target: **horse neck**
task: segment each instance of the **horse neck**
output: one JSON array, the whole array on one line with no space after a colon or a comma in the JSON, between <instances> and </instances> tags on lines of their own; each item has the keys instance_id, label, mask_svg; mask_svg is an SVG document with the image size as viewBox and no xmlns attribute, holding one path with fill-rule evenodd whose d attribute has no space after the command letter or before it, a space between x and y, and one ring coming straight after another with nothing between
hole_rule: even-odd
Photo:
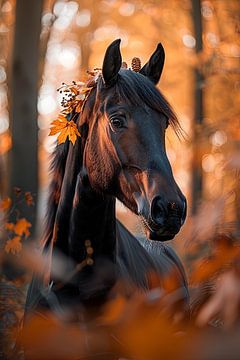
<instances>
[{"instance_id":1,"label":"horse neck","mask_svg":"<svg viewBox=\"0 0 240 360\"><path fill-rule=\"evenodd\" d=\"M116 256L115 252L116 240L115 198L113 197L96 193L91 187L89 183L83 180L80 174L77 180L73 201L73 205L70 219L69 234L69 256L77 262L83 261L86 256L86 240L90 240L93 251L93 260L97 261L100 257L115 263Z\"/></svg>"}]
</instances>

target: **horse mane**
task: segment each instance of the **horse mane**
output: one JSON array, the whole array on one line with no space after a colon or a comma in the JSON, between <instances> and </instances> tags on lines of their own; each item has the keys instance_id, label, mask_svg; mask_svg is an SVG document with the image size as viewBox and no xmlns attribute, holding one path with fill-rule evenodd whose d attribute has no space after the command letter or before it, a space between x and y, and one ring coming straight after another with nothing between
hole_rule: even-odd
<instances>
[{"instance_id":1,"label":"horse mane","mask_svg":"<svg viewBox=\"0 0 240 360\"><path fill-rule=\"evenodd\" d=\"M77 176L80 170L82 163L84 140L88 131L85 125L86 124L80 125L82 119L88 116L89 110L89 101L85 101L81 113L77 116L69 114L69 120L74 120L79 128L81 135L77 140L74 146L68 141L62 144L57 144L53 153L49 169L51 176L51 178L48 190L48 199L46 209L43 237L41 243L44 249L47 249L55 240L57 230L55 226L65 210L61 200L66 194L66 187L63 189L64 182L68 177L72 179L71 185L68 190L68 204L71 204L74 195ZM70 217L70 212L67 211L68 214L64 223L64 230L68 228L67 218ZM63 231L63 236L59 230L58 233L60 238L64 237L66 231ZM92 96L90 96L90 104L93 101Z\"/></svg>"},{"instance_id":2,"label":"horse mane","mask_svg":"<svg viewBox=\"0 0 240 360\"><path fill-rule=\"evenodd\" d=\"M43 236L43 240L42 242L43 246L48 246L51 241L53 234L54 224L58 207L61 191L65 170L68 152L69 150L69 142L65 142L64 144L56 145L55 149L53 153L49 171L52 175L48 191L48 197L46 213L45 218L45 227Z\"/></svg>"}]
</instances>

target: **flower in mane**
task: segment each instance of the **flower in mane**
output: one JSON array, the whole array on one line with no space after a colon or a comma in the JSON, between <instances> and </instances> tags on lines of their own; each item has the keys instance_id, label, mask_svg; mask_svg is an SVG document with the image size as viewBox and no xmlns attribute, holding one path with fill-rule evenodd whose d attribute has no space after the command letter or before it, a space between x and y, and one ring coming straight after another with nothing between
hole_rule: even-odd
<instances>
[{"instance_id":1,"label":"flower in mane","mask_svg":"<svg viewBox=\"0 0 240 360\"><path fill-rule=\"evenodd\" d=\"M74 145L77 139L80 134L76 124L76 121L89 94L96 82L98 77L101 73L101 69L97 68L92 71L88 71L89 79L85 82L76 82L74 81L70 84L61 83L62 85L57 91L64 95L61 102L63 109L59 114L57 119L51 122L51 126L49 136L53 136L59 133L57 140L58 140L58 144L64 143L68 139Z\"/></svg>"}]
</instances>

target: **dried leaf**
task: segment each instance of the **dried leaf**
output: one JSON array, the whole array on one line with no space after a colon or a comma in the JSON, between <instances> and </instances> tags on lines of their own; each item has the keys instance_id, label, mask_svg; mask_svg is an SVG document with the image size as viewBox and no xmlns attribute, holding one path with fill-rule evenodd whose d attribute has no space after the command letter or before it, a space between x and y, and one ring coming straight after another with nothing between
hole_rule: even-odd
<instances>
[{"instance_id":1,"label":"dried leaf","mask_svg":"<svg viewBox=\"0 0 240 360\"><path fill-rule=\"evenodd\" d=\"M0 210L5 211L9 209L12 203L12 201L10 197L7 197L3 199L0 203Z\"/></svg>"},{"instance_id":2,"label":"dried leaf","mask_svg":"<svg viewBox=\"0 0 240 360\"><path fill-rule=\"evenodd\" d=\"M93 71L87 70L87 73L91 76L95 76L95 72Z\"/></svg>"},{"instance_id":3,"label":"dried leaf","mask_svg":"<svg viewBox=\"0 0 240 360\"><path fill-rule=\"evenodd\" d=\"M195 263L190 279L191 284L197 284L208 280L219 272L233 263L238 259L240 255L240 251L239 247L235 246L230 247L222 245L222 246L217 247L215 252L211 258L201 260Z\"/></svg>"},{"instance_id":4,"label":"dried leaf","mask_svg":"<svg viewBox=\"0 0 240 360\"><path fill-rule=\"evenodd\" d=\"M14 192L17 198L21 193L23 191L18 187L14 187Z\"/></svg>"},{"instance_id":5,"label":"dried leaf","mask_svg":"<svg viewBox=\"0 0 240 360\"><path fill-rule=\"evenodd\" d=\"M115 322L119 320L119 319L122 315L125 309L127 303L125 298L122 296L120 295L111 301L107 302L107 303L105 306L104 312L101 318L102 321L106 324L110 324Z\"/></svg>"},{"instance_id":6,"label":"dried leaf","mask_svg":"<svg viewBox=\"0 0 240 360\"><path fill-rule=\"evenodd\" d=\"M24 218L22 218L18 220L15 225L14 230L16 234L21 236L25 234L26 238L27 237L30 235L29 228L32 226L30 222L29 222Z\"/></svg>"},{"instance_id":7,"label":"dried leaf","mask_svg":"<svg viewBox=\"0 0 240 360\"><path fill-rule=\"evenodd\" d=\"M25 192L24 197L25 195L25 200L28 206L33 205L34 205L33 196L32 198L31 192Z\"/></svg>"},{"instance_id":8,"label":"dried leaf","mask_svg":"<svg viewBox=\"0 0 240 360\"><path fill-rule=\"evenodd\" d=\"M89 92L92 88L93 87L85 87L87 88L82 88L80 92L81 94L85 94Z\"/></svg>"},{"instance_id":9,"label":"dried leaf","mask_svg":"<svg viewBox=\"0 0 240 360\"><path fill-rule=\"evenodd\" d=\"M14 231L15 225L14 223L6 223L5 225L5 229L9 231Z\"/></svg>"},{"instance_id":10,"label":"dried leaf","mask_svg":"<svg viewBox=\"0 0 240 360\"><path fill-rule=\"evenodd\" d=\"M79 90L75 87L77 86L72 86L68 89L75 95L78 95L79 94Z\"/></svg>"},{"instance_id":11,"label":"dried leaf","mask_svg":"<svg viewBox=\"0 0 240 360\"><path fill-rule=\"evenodd\" d=\"M20 236L16 236L10 240L8 240L5 246L5 250L7 253L11 253L14 254L19 253L22 249L21 238Z\"/></svg>"},{"instance_id":12,"label":"dried leaf","mask_svg":"<svg viewBox=\"0 0 240 360\"><path fill-rule=\"evenodd\" d=\"M59 144L64 143L67 139L69 131L68 127L66 125L66 127L62 129L57 139Z\"/></svg>"},{"instance_id":13,"label":"dried leaf","mask_svg":"<svg viewBox=\"0 0 240 360\"><path fill-rule=\"evenodd\" d=\"M82 100L78 100L75 110L76 113L80 113L82 108L83 102Z\"/></svg>"},{"instance_id":14,"label":"dried leaf","mask_svg":"<svg viewBox=\"0 0 240 360\"><path fill-rule=\"evenodd\" d=\"M77 136L81 136L77 128L77 126L72 120L68 121L63 115L59 115L58 119L52 122L52 127L49 135L55 135L58 133L60 133L58 137L58 142L59 144L63 143L67 140L67 136L69 138L69 142L70 140L74 146L75 143L77 138Z\"/></svg>"},{"instance_id":15,"label":"dried leaf","mask_svg":"<svg viewBox=\"0 0 240 360\"><path fill-rule=\"evenodd\" d=\"M61 113L58 117L58 119L53 121L51 124L52 126L50 130L50 136L55 135L60 132L65 128L67 127L68 121Z\"/></svg>"}]
</instances>

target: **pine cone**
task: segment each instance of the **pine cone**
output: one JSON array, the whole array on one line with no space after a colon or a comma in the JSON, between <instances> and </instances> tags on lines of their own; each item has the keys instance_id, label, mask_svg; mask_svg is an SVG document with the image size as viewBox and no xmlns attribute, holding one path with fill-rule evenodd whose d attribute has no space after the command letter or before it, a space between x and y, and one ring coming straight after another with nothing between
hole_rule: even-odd
<instances>
[{"instance_id":1,"label":"pine cone","mask_svg":"<svg viewBox=\"0 0 240 360\"><path fill-rule=\"evenodd\" d=\"M132 70L135 72L139 72L141 69L141 62L140 58L136 57L135 56L132 60L132 65L131 63L132 67Z\"/></svg>"}]
</instances>

